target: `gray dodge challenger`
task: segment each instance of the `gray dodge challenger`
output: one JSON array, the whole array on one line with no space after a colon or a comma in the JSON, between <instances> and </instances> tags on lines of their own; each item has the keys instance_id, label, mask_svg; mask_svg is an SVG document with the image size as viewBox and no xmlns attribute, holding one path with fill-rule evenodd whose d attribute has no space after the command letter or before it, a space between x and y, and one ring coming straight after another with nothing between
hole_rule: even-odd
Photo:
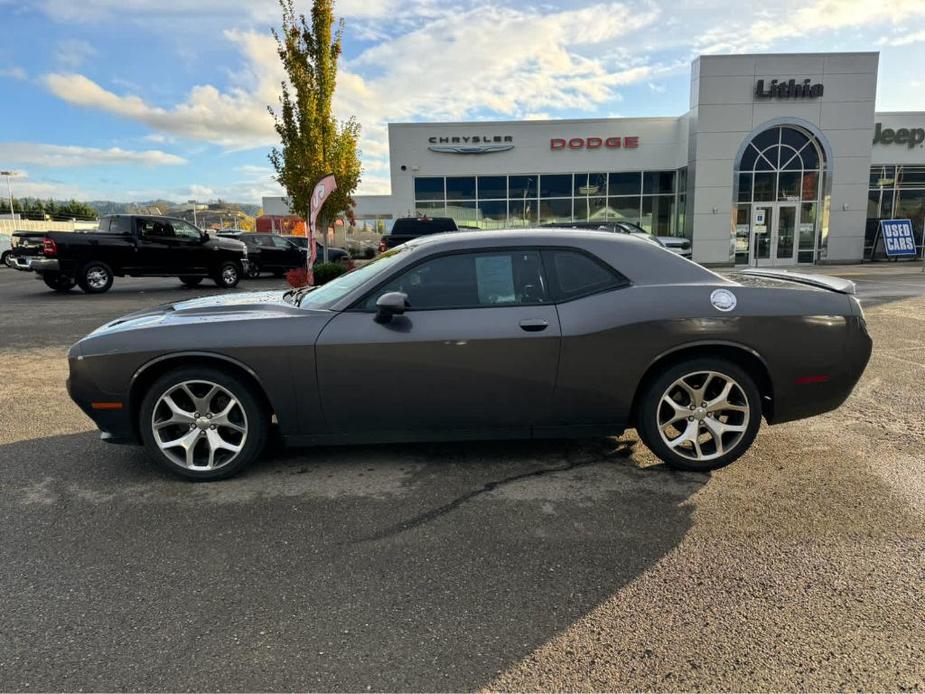
<instances>
[{"instance_id":1,"label":"gray dodge challenger","mask_svg":"<svg viewBox=\"0 0 925 694\"><path fill-rule=\"evenodd\" d=\"M368 264L319 287L196 298L136 312L101 326L69 349L69 393L112 443L142 443L162 466L190 480L215 480L233 475L258 458L273 424L287 445L306 445L509 438L614 436L634 426L646 445L670 467L708 471L733 462L751 446L763 417L770 425L812 416L839 407L859 381L873 346L851 281L760 269L723 277L658 246L626 235L567 230L450 233L428 236L387 251Z\"/></svg>"}]
</instances>

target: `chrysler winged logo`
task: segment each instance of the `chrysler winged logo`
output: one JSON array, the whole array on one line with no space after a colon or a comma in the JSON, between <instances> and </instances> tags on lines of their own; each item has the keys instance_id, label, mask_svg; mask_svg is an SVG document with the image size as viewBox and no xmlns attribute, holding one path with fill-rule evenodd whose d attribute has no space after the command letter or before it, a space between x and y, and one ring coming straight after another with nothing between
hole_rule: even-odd
<instances>
[{"instance_id":1,"label":"chrysler winged logo","mask_svg":"<svg viewBox=\"0 0 925 694\"><path fill-rule=\"evenodd\" d=\"M441 137L433 136L428 139L429 144L428 149L433 152L459 154L481 154L508 151L514 148L513 136L449 136Z\"/></svg>"}]
</instances>

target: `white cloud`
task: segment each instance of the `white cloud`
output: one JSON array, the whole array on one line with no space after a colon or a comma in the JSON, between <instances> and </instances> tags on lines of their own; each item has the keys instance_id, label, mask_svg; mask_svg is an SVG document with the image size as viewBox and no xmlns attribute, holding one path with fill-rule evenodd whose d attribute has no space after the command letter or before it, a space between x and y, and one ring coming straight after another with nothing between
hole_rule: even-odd
<instances>
[{"instance_id":1,"label":"white cloud","mask_svg":"<svg viewBox=\"0 0 925 694\"><path fill-rule=\"evenodd\" d=\"M188 163L184 158L158 150L146 150L138 151L121 149L116 147L105 149L99 148L18 142L0 143L0 161L29 165L48 167L79 167L105 165L140 165L144 166L177 165Z\"/></svg>"},{"instance_id":2,"label":"white cloud","mask_svg":"<svg viewBox=\"0 0 925 694\"><path fill-rule=\"evenodd\" d=\"M21 80L25 80L29 77L24 69L16 65L13 65L0 68L0 78L8 78Z\"/></svg>"},{"instance_id":3,"label":"white cloud","mask_svg":"<svg viewBox=\"0 0 925 694\"><path fill-rule=\"evenodd\" d=\"M919 31L904 33L893 36L888 36L882 37L878 40L878 44L882 46L904 46L925 41L925 30Z\"/></svg>"},{"instance_id":4,"label":"white cloud","mask_svg":"<svg viewBox=\"0 0 925 694\"><path fill-rule=\"evenodd\" d=\"M55 54L55 59L62 67L72 70L77 68L84 64L85 61L97 54L96 50L91 44L86 41L78 39L66 39L61 41L56 45Z\"/></svg>"}]
</instances>

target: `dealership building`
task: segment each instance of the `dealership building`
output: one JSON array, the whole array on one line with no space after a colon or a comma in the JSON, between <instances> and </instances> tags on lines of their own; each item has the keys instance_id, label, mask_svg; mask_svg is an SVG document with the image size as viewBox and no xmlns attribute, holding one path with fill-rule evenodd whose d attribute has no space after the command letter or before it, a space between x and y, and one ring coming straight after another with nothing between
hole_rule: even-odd
<instances>
[{"instance_id":1,"label":"dealership building","mask_svg":"<svg viewBox=\"0 0 925 694\"><path fill-rule=\"evenodd\" d=\"M920 245L925 219L925 112L876 113L878 52L701 56L692 62L688 113L665 117L447 123L395 123L389 125L391 196L358 196L357 217L452 216L460 226L501 229L580 221L627 220L659 235L687 236L692 242L694 259L705 264L770 265L857 262L871 255L879 219L911 218Z\"/></svg>"}]
</instances>

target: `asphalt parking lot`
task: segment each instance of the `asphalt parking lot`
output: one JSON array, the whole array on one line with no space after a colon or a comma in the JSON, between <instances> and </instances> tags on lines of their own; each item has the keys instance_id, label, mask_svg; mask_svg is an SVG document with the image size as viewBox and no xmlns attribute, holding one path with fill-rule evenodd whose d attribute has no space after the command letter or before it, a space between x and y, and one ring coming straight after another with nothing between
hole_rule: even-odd
<instances>
[{"instance_id":1,"label":"asphalt parking lot","mask_svg":"<svg viewBox=\"0 0 925 694\"><path fill-rule=\"evenodd\" d=\"M710 475L670 472L636 441L635 435L583 442L522 442L346 447L271 452L246 474L226 482L197 486L167 476L149 464L141 449L105 445L64 391L66 346L108 319L141 307L217 290L182 290L174 279L119 280L105 296L55 295L26 274L0 268L0 690L650 690L925 689L925 388L925 274L910 265L840 269L857 282L875 341L874 356L854 395L840 410L811 420L763 428L752 450L734 465ZM240 290L283 286L269 279L241 284Z\"/></svg>"}]
</instances>

